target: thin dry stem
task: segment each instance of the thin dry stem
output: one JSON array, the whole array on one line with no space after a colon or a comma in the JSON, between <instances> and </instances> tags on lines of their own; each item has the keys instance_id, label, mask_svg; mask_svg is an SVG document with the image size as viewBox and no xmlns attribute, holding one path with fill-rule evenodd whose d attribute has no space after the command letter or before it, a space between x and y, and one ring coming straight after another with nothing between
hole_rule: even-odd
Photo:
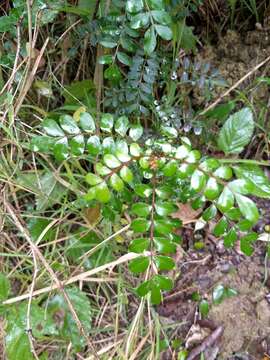
<instances>
[{"instance_id":1,"label":"thin dry stem","mask_svg":"<svg viewBox=\"0 0 270 360\"><path fill-rule=\"evenodd\" d=\"M5 205L6 209L13 221L18 230L21 232L29 244L31 249L39 259L42 263L44 267L50 275L52 279L57 287L62 293L65 300L69 308L79 330L82 335L86 340L89 347L98 360L99 358L93 345L84 329L84 328L80 321L72 303L65 290L64 289L62 284L38 248L32 240L28 232L24 227L19 219L19 215L16 215L13 208L10 204L6 202ZM34 297L34 291L32 294L28 294L27 298Z\"/></svg>"}]
</instances>

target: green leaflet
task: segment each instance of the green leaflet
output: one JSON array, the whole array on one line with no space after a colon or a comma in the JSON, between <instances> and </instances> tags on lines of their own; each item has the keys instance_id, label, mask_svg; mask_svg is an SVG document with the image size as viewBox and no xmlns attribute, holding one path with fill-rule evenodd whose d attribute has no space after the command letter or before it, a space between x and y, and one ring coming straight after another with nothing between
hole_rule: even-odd
<instances>
[{"instance_id":1,"label":"green leaflet","mask_svg":"<svg viewBox=\"0 0 270 360\"><path fill-rule=\"evenodd\" d=\"M230 116L223 126L221 130L219 135L218 142L219 149L226 153L239 154L249 142L253 133L254 129L254 125L253 114L249 108L244 108Z\"/></svg>"}]
</instances>

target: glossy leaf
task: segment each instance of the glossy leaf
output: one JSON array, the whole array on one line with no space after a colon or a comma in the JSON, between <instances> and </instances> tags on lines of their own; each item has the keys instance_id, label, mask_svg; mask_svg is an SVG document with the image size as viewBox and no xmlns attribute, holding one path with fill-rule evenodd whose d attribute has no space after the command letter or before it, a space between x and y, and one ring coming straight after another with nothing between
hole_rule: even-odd
<instances>
[{"instance_id":1,"label":"glossy leaf","mask_svg":"<svg viewBox=\"0 0 270 360\"><path fill-rule=\"evenodd\" d=\"M170 291L173 287L173 281L169 277L162 275L155 275L152 279L153 283L157 285L160 289L166 291Z\"/></svg>"},{"instance_id":2,"label":"glossy leaf","mask_svg":"<svg viewBox=\"0 0 270 360\"><path fill-rule=\"evenodd\" d=\"M156 265L158 269L158 270L162 271L166 270L168 271L174 269L175 265L175 264L172 258L167 256L157 255L159 256L155 256L154 259Z\"/></svg>"},{"instance_id":3,"label":"glossy leaf","mask_svg":"<svg viewBox=\"0 0 270 360\"><path fill-rule=\"evenodd\" d=\"M105 164L106 165L110 168L112 169L115 168L119 167L121 164L120 162L114 155L110 154L106 154L103 159Z\"/></svg>"},{"instance_id":4,"label":"glossy leaf","mask_svg":"<svg viewBox=\"0 0 270 360\"><path fill-rule=\"evenodd\" d=\"M174 160L169 161L167 164L166 164L162 170L163 174L168 177L172 176L176 173L178 166L176 161Z\"/></svg>"},{"instance_id":5,"label":"glossy leaf","mask_svg":"<svg viewBox=\"0 0 270 360\"><path fill-rule=\"evenodd\" d=\"M239 194L235 194L236 201L243 216L252 223L254 224L258 221L259 217L259 213L257 207L255 203L247 197Z\"/></svg>"},{"instance_id":6,"label":"glossy leaf","mask_svg":"<svg viewBox=\"0 0 270 360\"><path fill-rule=\"evenodd\" d=\"M129 127L129 121L127 117L125 116L120 116L116 121L115 126L115 130L119 135L124 136L125 136Z\"/></svg>"},{"instance_id":7,"label":"glossy leaf","mask_svg":"<svg viewBox=\"0 0 270 360\"><path fill-rule=\"evenodd\" d=\"M253 224L249 220L245 219L243 219L237 223L237 226L240 231L247 231L251 229Z\"/></svg>"},{"instance_id":8,"label":"glossy leaf","mask_svg":"<svg viewBox=\"0 0 270 360\"><path fill-rule=\"evenodd\" d=\"M242 216L240 211L239 208L231 208L231 209L226 212L225 211L225 216L231 220L235 221L240 219L241 215Z\"/></svg>"},{"instance_id":9,"label":"glossy leaf","mask_svg":"<svg viewBox=\"0 0 270 360\"><path fill-rule=\"evenodd\" d=\"M170 16L166 11L162 10L154 10L150 12L156 22L162 25L169 25L171 22L171 18Z\"/></svg>"},{"instance_id":10,"label":"glossy leaf","mask_svg":"<svg viewBox=\"0 0 270 360\"><path fill-rule=\"evenodd\" d=\"M26 303L21 303L11 309L7 315L7 326L5 330L6 335L5 340L5 351L8 359L15 360L30 360L34 359L31 353L30 345L27 333L26 334L27 322L27 315L28 311ZM31 304L30 315L30 320L33 336L38 339L44 339L45 336L50 336L54 337L59 335L58 331L51 315L42 308L35 304Z\"/></svg>"},{"instance_id":11,"label":"glossy leaf","mask_svg":"<svg viewBox=\"0 0 270 360\"><path fill-rule=\"evenodd\" d=\"M146 271L148 267L150 262L150 258L149 257L145 257L141 256L142 257L139 257L130 261L128 266L130 271L133 273L138 274L136 273L141 273Z\"/></svg>"},{"instance_id":12,"label":"glossy leaf","mask_svg":"<svg viewBox=\"0 0 270 360\"><path fill-rule=\"evenodd\" d=\"M223 190L217 201L217 205L219 209L223 212L225 212L229 210L233 207L234 203L234 195L227 185Z\"/></svg>"},{"instance_id":13,"label":"glossy leaf","mask_svg":"<svg viewBox=\"0 0 270 360\"><path fill-rule=\"evenodd\" d=\"M45 136L35 136L31 139L30 148L32 151L37 152L39 151L43 153L49 153L53 147L54 143L55 143L55 139L51 137L47 136L43 135Z\"/></svg>"},{"instance_id":14,"label":"glossy leaf","mask_svg":"<svg viewBox=\"0 0 270 360\"><path fill-rule=\"evenodd\" d=\"M120 70L118 66L114 63L108 67L104 72L104 78L110 81L111 81L111 83L115 85L119 83L122 77L121 71ZM109 131L109 129L106 130L102 129L105 131Z\"/></svg>"},{"instance_id":15,"label":"glossy leaf","mask_svg":"<svg viewBox=\"0 0 270 360\"><path fill-rule=\"evenodd\" d=\"M138 295L142 297L146 295L147 295L147 293L151 291L152 284L151 280L147 280L149 281L144 281L144 282L140 284L136 290Z\"/></svg>"},{"instance_id":16,"label":"glossy leaf","mask_svg":"<svg viewBox=\"0 0 270 360\"><path fill-rule=\"evenodd\" d=\"M206 184L206 186L204 190L204 194L207 199L212 200L216 199L219 194L220 191L219 186L215 178L209 178L209 179Z\"/></svg>"},{"instance_id":17,"label":"glossy leaf","mask_svg":"<svg viewBox=\"0 0 270 360\"><path fill-rule=\"evenodd\" d=\"M103 182L94 187L95 191L95 198L99 201L103 203L107 203L111 198L111 195L109 190L108 187L105 182Z\"/></svg>"},{"instance_id":18,"label":"glossy leaf","mask_svg":"<svg viewBox=\"0 0 270 360\"><path fill-rule=\"evenodd\" d=\"M104 153L109 154L115 151L115 143L113 138L111 137L108 137L104 138L102 142L102 146Z\"/></svg>"},{"instance_id":19,"label":"glossy leaf","mask_svg":"<svg viewBox=\"0 0 270 360\"><path fill-rule=\"evenodd\" d=\"M164 217L169 215L177 210L177 208L173 203L169 202L156 202L155 206L155 210L158 215Z\"/></svg>"},{"instance_id":20,"label":"glossy leaf","mask_svg":"<svg viewBox=\"0 0 270 360\"><path fill-rule=\"evenodd\" d=\"M208 172L212 172L218 168L220 164L220 162L216 159L212 158L208 158L200 164L200 169L205 171Z\"/></svg>"},{"instance_id":21,"label":"glossy leaf","mask_svg":"<svg viewBox=\"0 0 270 360\"><path fill-rule=\"evenodd\" d=\"M170 138L177 138L178 134L177 130L173 127L169 126L162 126L161 129L161 133L167 137Z\"/></svg>"},{"instance_id":22,"label":"glossy leaf","mask_svg":"<svg viewBox=\"0 0 270 360\"><path fill-rule=\"evenodd\" d=\"M191 151L190 151L186 159L187 162L190 163L196 163L199 159L200 161L201 156L200 152L197 150L193 150Z\"/></svg>"},{"instance_id":23,"label":"glossy leaf","mask_svg":"<svg viewBox=\"0 0 270 360\"><path fill-rule=\"evenodd\" d=\"M147 198L152 194L152 190L148 185L144 184L137 184L139 185L135 185L134 189L135 193L141 197L145 197Z\"/></svg>"},{"instance_id":24,"label":"glossy leaf","mask_svg":"<svg viewBox=\"0 0 270 360\"><path fill-rule=\"evenodd\" d=\"M241 152L251 139L254 129L254 125L253 114L249 108L243 108L243 109L230 116L223 126L221 130L219 135L218 142L219 149L227 153L237 154Z\"/></svg>"},{"instance_id":25,"label":"glossy leaf","mask_svg":"<svg viewBox=\"0 0 270 360\"><path fill-rule=\"evenodd\" d=\"M85 178L86 182L93 186L101 183L102 181L103 183L103 179L100 177L92 173L88 173Z\"/></svg>"},{"instance_id":26,"label":"glossy leaf","mask_svg":"<svg viewBox=\"0 0 270 360\"><path fill-rule=\"evenodd\" d=\"M227 232L228 228L228 222L226 218L224 217L222 217L219 221L214 228L213 233L216 237L220 237L221 236L225 233Z\"/></svg>"},{"instance_id":27,"label":"glossy leaf","mask_svg":"<svg viewBox=\"0 0 270 360\"><path fill-rule=\"evenodd\" d=\"M217 209L215 205L212 205L206 209L203 213L202 218L206 221L208 221L214 218L217 214Z\"/></svg>"},{"instance_id":28,"label":"glossy leaf","mask_svg":"<svg viewBox=\"0 0 270 360\"><path fill-rule=\"evenodd\" d=\"M90 114L86 112L82 112L80 115L80 118L79 123L82 130L88 133L94 133L96 130L95 122L91 114Z\"/></svg>"},{"instance_id":29,"label":"glossy leaf","mask_svg":"<svg viewBox=\"0 0 270 360\"><path fill-rule=\"evenodd\" d=\"M105 176L110 174L112 173L111 169L110 169L102 164L103 163L97 163L95 166L95 167L97 174L102 175L100 176Z\"/></svg>"},{"instance_id":30,"label":"glossy leaf","mask_svg":"<svg viewBox=\"0 0 270 360\"><path fill-rule=\"evenodd\" d=\"M243 164L245 165L240 165L233 168L237 178L242 179L248 180L248 181L253 183L254 186L251 193L256 196L265 198L269 198L270 196L270 182L268 178L260 167L256 165L249 165Z\"/></svg>"},{"instance_id":31,"label":"glossy leaf","mask_svg":"<svg viewBox=\"0 0 270 360\"><path fill-rule=\"evenodd\" d=\"M217 305L218 304L219 304L223 301L225 293L225 289L223 285L219 284L221 285L218 285L214 288L212 296L213 296L213 303Z\"/></svg>"},{"instance_id":32,"label":"glossy leaf","mask_svg":"<svg viewBox=\"0 0 270 360\"><path fill-rule=\"evenodd\" d=\"M254 184L250 181L247 179L237 179L239 180L234 180L228 184L228 186L232 192L237 193L244 194L244 195L248 194L252 194L252 193L254 190Z\"/></svg>"},{"instance_id":33,"label":"glossy leaf","mask_svg":"<svg viewBox=\"0 0 270 360\"><path fill-rule=\"evenodd\" d=\"M149 163L150 158L148 157L144 157L139 159L139 164L142 169L149 169L150 165L150 161Z\"/></svg>"},{"instance_id":34,"label":"glossy leaf","mask_svg":"<svg viewBox=\"0 0 270 360\"><path fill-rule=\"evenodd\" d=\"M136 143L132 143L131 145L130 143L130 154L135 157L139 157L141 154L141 150L140 146Z\"/></svg>"},{"instance_id":35,"label":"glossy leaf","mask_svg":"<svg viewBox=\"0 0 270 360\"><path fill-rule=\"evenodd\" d=\"M145 32L144 39L144 50L147 55L150 55L155 50L157 42L156 39L155 29L153 25Z\"/></svg>"},{"instance_id":36,"label":"glossy leaf","mask_svg":"<svg viewBox=\"0 0 270 360\"><path fill-rule=\"evenodd\" d=\"M164 186L161 186L155 189L156 194L159 198L164 200L170 198L172 195L173 191L171 187L166 185L162 185Z\"/></svg>"},{"instance_id":37,"label":"glossy leaf","mask_svg":"<svg viewBox=\"0 0 270 360\"><path fill-rule=\"evenodd\" d=\"M161 292L159 287L157 286L152 285L151 290L151 302L153 305L157 305L161 303L162 299L162 297Z\"/></svg>"},{"instance_id":38,"label":"glossy leaf","mask_svg":"<svg viewBox=\"0 0 270 360\"><path fill-rule=\"evenodd\" d=\"M188 155L190 151L190 148L186 145L182 145L180 146L176 149L175 158L178 159L185 159Z\"/></svg>"},{"instance_id":39,"label":"glossy leaf","mask_svg":"<svg viewBox=\"0 0 270 360\"><path fill-rule=\"evenodd\" d=\"M164 254L174 253L176 250L176 244L172 243L170 239L163 237L154 237L154 243L156 248L159 253Z\"/></svg>"},{"instance_id":40,"label":"glossy leaf","mask_svg":"<svg viewBox=\"0 0 270 360\"><path fill-rule=\"evenodd\" d=\"M140 238L132 240L130 244L129 249L130 252L141 253L147 250L148 250L149 244L150 244L150 240L147 238Z\"/></svg>"},{"instance_id":41,"label":"glossy leaf","mask_svg":"<svg viewBox=\"0 0 270 360\"><path fill-rule=\"evenodd\" d=\"M224 236L223 243L224 241L224 246L227 248L233 247L237 239L237 234L235 229L233 228Z\"/></svg>"},{"instance_id":42,"label":"glossy leaf","mask_svg":"<svg viewBox=\"0 0 270 360\"><path fill-rule=\"evenodd\" d=\"M85 147L84 136L83 137L82 133L71 138L70 142L69 142L71 154L77 156L83 155Z\"/></svg>"},{"instance_id":43,"label":"glossy leaf","mask_svg":"<svg viewBox=\"0 0 270 360\"><path fill-rule=\"evenodd\" d=\"M171 31L170 27L162 25L155 25L155 29L158 34L162 39L167 40L167 41L172 39L172 29Z\"/></svg>"},{"instance_id":44,"label":"glossy leaf","mask_svg":"<svg viewBox=\"0 0 270 360\"><path fill-rule=\"evenodd\" d=\"M171 233L174 227L172 223L168 220L164 220L162 219L160 220L156 220L154 221L155 227L155 231L159 234L163 235L167 235Z\"/></svg>"},{"instance_id":45,"label":"glossy leaf","mask_svg":"<svg viewBox=\"0 0 270 360\"><path fill-rule=\"evenodd\" d=\"M160 10L164 10L164 0L148 0L148 3L151 9Z\"/></svg>"},{"instance_id":46,"label":"glossy leaf","mask_svg":"<svg viewBox=\"0 0 270 360\"><path fill-rule=\"evenodd\" d=\"M126 3L126 8L127 12L132 13L137 13L141 11L144 7L143 2L143 0L127 0Z\"/></svg>"},{"instance_id":47,"label":"glossy leaf","mask_svg":"<svg viewBox=\"0 0 270 360\"><path fill-rule=\"evenodd\" d=\"M136 202L138 203L133 204L131 209L132 213L138 216L143 217L148 217L150 214L151 210L151 206L145 203L140 202Z\"/></svg>"},{"instance_id":48,"label":"glossy leaf","mask_svg":"<svg viewBox=\"0 0 270 360\"><path fill-rule=\"evenodd\" d=\"M47 134L54 137L61 137L65 135L63 131L60 127L55 120L51 119L45 119L42 124L43 127Z\"/></svg>"},{"instance_id":49,"label":"glossy leaf","mask_svg":"<svg viewBox=\"0 0 270 360\"><path fill-rule=\"evenodd\" d=\"M121 63L125 65L130 66L132 65L132 60L126 53L119 51L117 53L117 58Z\"/></svg>"},{"instance_id":50,"label":"glossy leaf","mask_svg":"<svg viewBox=\"0 0 270 360\"><path fill-rule=\"evenodd\" d=\"M219 168L215 170L214 174L215 176L225 180L229 180L232 176L233 175L231 167L227 166L220 166Z\"/></svg>"},{"instance_id":51,"label":"glossy leaf","mask_svg":"<svg viewBox=\"0 0 270 360\"><path fill-rule=\"evenodd\" d=\"M192 173L191 182L191 188L198 192L202 190L202 189L205 185L206 181L206 177L204 173L199 170L195 170L193 174Z\"/></svg>"},{"instance_id":52,"label":"glossy leaf","mask_svg":"<svg viewBox=\"0 0 270 360\"><path fill-rule=\"evenodd\" d=\"M240 248L243 253L248 256L250 256L253 254L254 250L253 246L252 245L257 239L258 238L258 234L253 232L253 233L248 234L244 236L240 239Z\"/></svg>"},{"instance_id":53,"label":"glossy leaf","mask_svg":"<svg viewBox=\"0 0 270 360\"><path fill-rule=\"evenodd\" d=\"M112 63L113 61L113 56L109 54L101 56L98 59L98 63L101 64L107 64L107 65Z\"/></svg>"},{"instance_id":54,"label":"glossy leaf","mask_svg":"<svg viewBox=\"0 0 270 360\"><path fill-rule=\"evenodd\" d=\"M103 114L101 118L100 125L101 130L105 131L106 132L111 132L112 129L114 124L114 120L113 115L109 114Z\"/></svg>"},{"instance_id":55,"label":"glossy leaf","mask_svg":"<svg viewBox=\"0 0 270 360\"><path fill-rule=\"evenodd\" d=\"M124 188L124 184L122 179L116 174L112 174L112 176L110 178L110 184L112 188L118 192L122 191Z\"/></svg>"},{"instance_id":56,"label":"glossy leaf","mask_svg":"<svg viewBox=\"0 0 270 360\"><path fill-rule=\"evenodd\" d=\"M90 154L95 156L96 155L101 151L101 145L99 137L95 135L94 135L90 137L89 138L87 142L86 147L88 151Z\"/></svg>"},{"instance_id":57,"label":"glossy leaf","mask_svg":"<svg viewBox=\"0 0 270 360\"><path fill-rule=\"evenodd\" d=\"M134 220L133 220L131 224L131 229L136 233L142 233L148 231L150 227L150 221L147 220L143 218L139 218Z\"/></svg>"},{"instance_id":58,"label":"glossy leaf","mask_svg":"<svg viewBox=\"0 0 270 360\"><path fill-rule=\"evenodd\" d=\"M209 304L207 300L203 299L200 303L199 306L199 310L202 317L205 318L208 316L209 310Z\"/></svg>"},{"instance_id":59,"label":"glossy leaf","mask_svg":"<svg viewBox=\"0 0 270 360\"><path fill-rule=\"evenodd\" d=\"M121 168L120 173L121 178L127 183L131 183L133 180L133 174L130 169L126 166L125 166Z\"/></svg>"},{"instance_id":60,"label":"glossy leaf","mask_svg":"<svg viewBox=\"0 0 270 360\"><path fill-rule=\"evenodd\" d=\"M63 161L67 159L69 155L68 139L65 137L64 138L57 140L54 146L53 150L55 158L59 161Z\"/></svg>"},{"instance_id":61,"label":"glossy leaf","mask_svg":"<svg viewBox=\"0 0 270 360\"><path fill-rule=\"evenodd\" d=\"M128 162L132 159L131 158L128 152L129 150L128 146L126 141L122 140L118 141L117 140L115 147L115 154L120 161L123 162Z\"/></svg>"},{"instance_id":62,"label":"glossy leaf","mask_svg":"<svg viewBox=\"0 0 270 360\"><path fill-rule=\"evenodd\" d=\"M72 116L68 115L61 115L59 119L59 123L62 129L67 133L72 135L76 135L80 133L80 130Z\"/></svg>"},{"instance_id":63,"label":"glossy leaf","mask_svg":"<svg viewBox=\"0 0 270 360\"><path fill-rule=\"evenodd\" d=\"M138 29L143 28L148 26L149 22L149 13L141 13L137 14L131 18L130 27L133 29Z\"/></svg>"},{"instance_id":64,"label":"glossy leaf","mask_svg":"<svg viewBox=\"0 0 270 360\"><path fill-rule=\"evenodd\" d=\"M143 127L139 124L135 124L137 125L131 125L129 132L129 135L132 140L137 141L142 136L143 132Z\"/></svg>"},{"instance_id":65,"label":"glossy leaf","mask_svg":"<svg viewBox=\"0 0 270 360\"><path fill-rule=\"evenodd\" d=\"M178 169L178 174L177 172L178 176L182 179L184 179L186 178L194 173L195 169L194 165L190 164L181 164L179 168Z\"/></svg>"}]
</instances>

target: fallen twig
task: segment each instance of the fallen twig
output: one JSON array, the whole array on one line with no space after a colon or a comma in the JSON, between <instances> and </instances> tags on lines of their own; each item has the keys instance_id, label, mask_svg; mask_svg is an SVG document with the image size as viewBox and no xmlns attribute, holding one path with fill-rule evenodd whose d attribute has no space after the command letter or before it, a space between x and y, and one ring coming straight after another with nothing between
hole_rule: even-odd
<instances>
[{"instance_id":1,"label":"fallen twig","mask_svg":"<svg viewBox=\"0 0 270 360\"><path fill-rule=\"evenodd\" d=\"M187 358L187 360L192 360L202 353L208 348L212 346L217 340L218 338L222 336L224 330L223 326L218 326L208 337L207 336L203 342L191 351Z\"/></svg>"}]
</instances>

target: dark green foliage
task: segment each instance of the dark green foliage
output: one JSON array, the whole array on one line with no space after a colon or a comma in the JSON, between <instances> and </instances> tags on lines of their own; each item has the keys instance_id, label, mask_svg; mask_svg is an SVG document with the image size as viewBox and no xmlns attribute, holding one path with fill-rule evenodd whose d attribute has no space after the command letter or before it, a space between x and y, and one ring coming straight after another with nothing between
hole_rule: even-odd
<instances>
[{"instance_id":1,"label":"dark green foliage","mask_svg":"<svg viewBox=\"0 0 270 360\"><path fill-rule=\"evenodd\" d=\"M213 235L223 240L225 248L233 248L238 241L242 254L253 255L256 240L270 241L267 232L258 238L254 227L260 216L253 196L269 199L270 183L258 161L248 160L243 152L252 139L261 140L256 131L262 128L264 111L255 117L256 104L240 92L237 99L203 112L226 84L210 63L198 61L196 45L204 41L200 28L195 28L197 19L193 11L203 11L203 1L155 0L113 0L109 1L81 0L70 2L63 0L14 0L11 5L1 6L0 31L2 38L0 57L0 90L5 86L0 102L3 134L0 163L4 200L13 207L19 222L23 225L59 280L77 279L77 273L95 269L91 274L112 268L113 272L99 274L99 278L82 280L79 287L65 286L65 290L83 327L85 334L99 351L103 349L103 338L116 329L115 336L121 335L119 325L129 323L132 312L124 310L131 304L131 292L158 305L166 292L171 291L174 285L171 274L176 277L179 273L175 255L181 246L186 246L186 237L178 234L187 222L179 220L181 207L191 204L192 209L200 211L195 227L193 251L208 251L200 230L210 222ZM95 356L79 330L70 307L60 290L45 292L52 283L51 274L47 273L38 258L38 276L33 280L34 258L19 226L4 210L3 232L7 238L1 250L8 260L2 263L9 276L0 273L0 310L4 325L6 357L10 360L34 359L29 339L33 334L34 348L41 360L55 357ZM188 356L179 340L173 344L159 322L156 312L151 309L148 315L153 318L151 354L158 359L161 351L171 345L178 352L178 358L183 360ZM145 337L144 331L136 331L142 322L136 320L112 357L130 352L135 344L132 334ZM237 292L233 289L219 284L213 289L212 302L216 305ZM192 294L192 300L197 302L200 316L207 317L211 301L203 299L197 291ZM28 304L16 296L30 291L31 280L34 291L46 287L39 297L35 293ZM114 309L117 316L113 330L109 325L111 315L109 309ZM49 41L41 59L37 58L47 37ZM149 348L147 343L138 356L147 357ZM260 78L266 84L270 83L268 78ZM118 266L109 264L120 259ZM131 259L127 266L122 259ZM35 78L29 89L33 74ZM101 356L110 356L109 351Z\"/></svg>"},{"instance_id":2,"label":"dark green foliage","mask_svg":"<svg viewBox=\"0 0 270 360\"><path fill-rule=\"evenodd\" d=\"M254 176L249 180L239 166L232 166L219 159L202 157L198 150L193 149L189 139L180 135L175 127L167 127L159 137L147 139L143 133L143 128L138 124L131 124L126 116L116 117L108 113L102 114L99 126L90 114L83 112L78 123L69 115L62 116L57 120L44 119L43 127L46 133L54 142L53 153L58 161L69 158L84 157L92 166L92 171L85 176L85 191L84 199L90 207L99 202L105 205L117 200L120 205L117 210L120 216L124 209L129 212L131 219L131 229L135 237L129 245L129 250L141 255L130 262L129 268L134 274L147 273L147 280L140 285L137 291L139 295L145 295L150 292L152 301L156 304L162 300L162 291L172 288L171 281L158 273L174 269L174 261L168 256L176 252L176 245L174 231L181 226L181 222L172 218L171 214L177 210L175 203L184 202L183 193L189 194L189 200L193 202L194 208L201 208L206 201L208 205L202 216L205 221L219 218L212 232L217 237L223 237L226 248L233 246L238 237L238 233L241 232L241 250L249 256L253 250L252 245L257 237L249 230L258 221L259 213L255 204L248 196L262 193L263 196L270 185L258 168L248 167ZM243 140L243 131L250 131L248 126L241 131L241 135L231 129L232 116L225 123L220 135L230 149L236 144ZM72 152L71 140L76 139L79 135L87 145L81 152ZM248 120L253 122L252 114L247 108L233 115L234 130L238 125L238 116L242 112L248 113ZM126 191L133 193L130 197L126 198Z\"/></svg>"}]
</instances>

